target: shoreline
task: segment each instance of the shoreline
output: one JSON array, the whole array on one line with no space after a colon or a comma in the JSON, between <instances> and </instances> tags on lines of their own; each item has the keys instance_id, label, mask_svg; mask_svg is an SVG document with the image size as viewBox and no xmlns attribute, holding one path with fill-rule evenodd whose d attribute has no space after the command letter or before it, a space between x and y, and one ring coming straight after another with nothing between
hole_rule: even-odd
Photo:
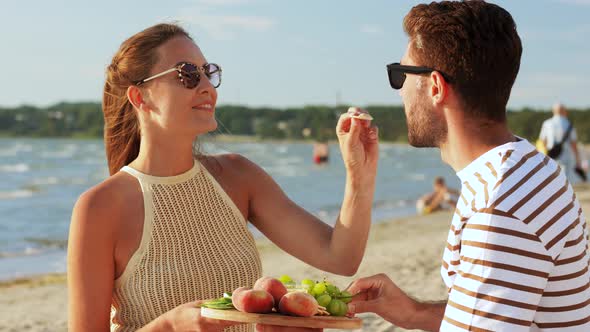
<instances>
[{"instance_id":1,"label":"shoreline","mask_svg":"<svg viewBox=\"0 0 590 332\"><path fill-rule=\"evenodd\" d=\"M387 220L372 225L365 254L357 273L352 277L341 276L321 271L289 255L265 238L256 241L263 266L263 275L277 277L285 273L297 281L306 278L317 280L326 278L341 288L346 288L353 280L379 273L386 273L405 291L413 297L424 300L443 300L447 293L440 275L440 261L452 214L449 210L422 216L414 216ZM38 332L51 331L67 332L67 293L66 274L59 273L20 278L0 283L0 290L3 295L0 299L0 307L4 308L0 315L0 331L34 331ZM387 322L372 314L362 314L364 331L397 331Z\"/></svg>"},{"instance_id":2,"label":"shoreline","mask_svg":"<svg viewBox=\"0 0 590 332\"><path fill-rule=\"evenodd\" d=\"M41 286L49 284L64 283L66 282L66 272L44 272L42 273L37 273L14 277L9 277L4 279L0 279L0 289L8 288L14 286ZM262 234L257 231L253 235L258 249L260 253L265 252L269 252L269 250L276 250L283 251ZM403 216L385 219L373 222L371 226L371 231L372 233L374 228L383 227L382 224L395 223L408 219L421 217L418 215L406 215L408 216Z\"/></svg>"},{"instance_id":3,"label":"shoreline","mask_svg":"<svg viewBox=\"0 0 590 332\"><path fill-rule=\"evenodd\" d=\"M426 215L414 215L391 218L373 222L371 226L371 229L367 245L367 250L374 244L381 244L381 242L391 240L390 233L398 228L402 229L406 227L418 225L418 231L425 231L424 224L429 225L430 231L441 231L440 227L431 228L435 225L445 224L443 229L447 231L451 221L452 215L452 211L441 211ZM55 273L49 272L20 277L4 279L0 281L0 290L14 286L40 286L50 284L65 283L66 279L66 273ZM573 186L580 204L585 211L590 211L590 183L578 184ZM263 235L254 238L260 254L273 254L278 252L288 255ZM412 230L405 230L404 234L411 235L415 235L416 229ZM590 224L590 218L586 221ZM397 235L393 238L399 238ZM441 259L442 257L442 248L441 250ZM356 275L360 274L360 270Z\"/></svg>"},{"instance_id":4,"label":"shoreline","mask_svg":"<svg viewBox=\"0 0 590 332\"><path fill-rule=\"evenodd\" d=\"M381 273L388 275L405 292L410 296L423 301L444 301L448 295L441 276L441 263L452 217L452 211L443 211L427 215L396 218L372 225L363 260L356 274L352 277L341 276L321 271L289 255L265 238L256 241L263 267L263 275L276 277L286 274L297 280L308 278L314 280L327 279L340 288L346 288L353 280ZM4 308L0 314L0 331L30 331L41 332L52 331L63 332L67 331L67 287L65 274L48 274L27 278L20 278L0 283L0 307ZM373 314L363 314L359 315L363 320L363 331L381 332L406 331L393 326L388 322ZM574 186L578 198L583 210L590 211L590 184Z\"/></svg>"}]
</instances>

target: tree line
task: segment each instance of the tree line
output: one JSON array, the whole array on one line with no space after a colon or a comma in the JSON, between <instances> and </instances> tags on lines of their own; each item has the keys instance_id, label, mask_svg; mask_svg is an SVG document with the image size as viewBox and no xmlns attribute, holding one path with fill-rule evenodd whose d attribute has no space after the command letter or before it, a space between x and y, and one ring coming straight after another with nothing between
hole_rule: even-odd
<instances>
[{"instance_id":1,"label":"tree line","mask_svg":"<svg viewBox=\"0 0 590 332\"><path fill-rule=\"evenodd\" d=\"M216 116L219 125L217 130L213 135L224 134L250 136L262 139L315 140L328 140L335 139L335 126L340 114L346 111L349 106L310 106L291 108L250 107L233 105L223 105L216 108ZM104 124L100 103L83 102L81 103L61 103L47 107L23 106L11 108L0 108L0 136L9 137L102 137ZM401 106L369 106L365 107L373 117L380 130L380 140L385 141L407 142L407 132L405 114ZM518 110L508 110L509 126L515 134L533 141L537 138L543 121L551 116L550 110L525 108ZM590 142L590 108L586 109L569 109L569 117L573 122L580 142L586 143Z\"/></svg>"}]
</instances>

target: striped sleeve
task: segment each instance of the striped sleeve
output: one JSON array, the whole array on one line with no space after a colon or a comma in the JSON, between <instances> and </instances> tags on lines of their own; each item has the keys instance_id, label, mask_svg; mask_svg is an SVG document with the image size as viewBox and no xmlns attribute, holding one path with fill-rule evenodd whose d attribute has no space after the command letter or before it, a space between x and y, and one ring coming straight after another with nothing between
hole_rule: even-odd
<instances>
[{"instance_id":1,"label":"striped sleeve","mask_svg":"<svg viewBox=\"0 0 590 332\"><path fill-rule=\"evenodd\" d=\"M458 331L462 330L479 331L529 331L547 283L550 272L554 265L553 259L537 236L521 221L504 213L498 214L493 211L475 213L462 233L460 259L449 263L457 266L457 274L450 292L441 331Z\"/></svg>"}]
</instances>

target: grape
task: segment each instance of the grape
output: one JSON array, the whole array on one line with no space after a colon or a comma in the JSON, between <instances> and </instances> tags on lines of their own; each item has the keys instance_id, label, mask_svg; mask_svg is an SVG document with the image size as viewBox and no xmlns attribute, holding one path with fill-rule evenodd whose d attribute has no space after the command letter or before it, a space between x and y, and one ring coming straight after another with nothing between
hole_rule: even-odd
<instances>
[{"instance_id":1,"label":"grape","mask_svg":"<svg viewBox=\"0 0 590 332\"><path fill-rule=\"evenodd\" d=\"M344 302L344 303L348 303L351 302L352 298L352 294L350 292L346 291L342 291L338 297L338 299Z\"/></svg>"},{"instance_id":2,"label":"grape","mask_svg":"<svg viewBox=\"0 0 590 332\"><path fill-rule=\"evenodd\" d=\"M316 283L312 280L308 279L304 279L301 281L301 285L302 285L304 289L306 289L308 293L313 295L312 293L313 287L314 287Z\"/></svg>"},{"instance_id":3,"label":"grape","mask_svg":"<svg viewBox=\"0 0 590 332\"><path fill-rule=\"evenodd\" d=\"M282 275L277 279L280 281L284 284L288 283L292 283L293 281L291 277L287 275Z\"/></svg>"},{"instance_id":4,"label":"grape","mask_svg":"<svg viewBox=\"0 0 590 332\"><path fill-rule=\"evenodd\" d=\"M326 294L319 295L316 299L319 305L323 307L327 307L331 301L332 299L330 295Z\"/></svg>"},{"instance_id":5,"label":"grape","mask_svg":"<svg viewBox=\"0 0 590 332\"><path fill-rule=\"evenodd\" d=\"M327 293L332 296L338 295L340 292L340 290L335 286L331 284L327 284L326 289Z\"/></svg>"},{"instance_id":6,"label":"grape","mask_svg":"<svg viewBox=\"0 0 590 332\"><path fill-rule=\"evenodd\" d=\"M310 286L314 286L316 284L313 280L309 279L303 279L301 282L302 285Z\"/></svg>"},{"instance_id":7,"label":"grape","mask_svg":"<svg viewBox=\"0 0 590 332\"><path fill-rule=\"evenodd\" d=\"M334 316L344 316L347 314L348 308L347 304L340 300L336 299L332 299L326 308L329 313Z\"/></svg>"},{"instance_id":8,"label":"grape","mask_svg":"<svg viewBox=\"0 0 590 332\"><path fill-rule=\"evenodd\" d=\"M312 291L315 296L321 295L326 292L326 287L325 283L321 282L316 284L315 285Z\"/></svg>"}]
</instances>

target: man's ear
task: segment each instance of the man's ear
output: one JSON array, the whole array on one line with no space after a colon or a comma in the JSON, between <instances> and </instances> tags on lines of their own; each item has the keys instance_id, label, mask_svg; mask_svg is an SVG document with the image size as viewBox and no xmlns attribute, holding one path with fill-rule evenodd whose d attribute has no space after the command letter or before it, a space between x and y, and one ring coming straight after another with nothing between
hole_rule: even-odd
<instances>
[{"instance_id":1,"label":"man's ear","mask_svg":"<svg viewBox=\"0 0 590 332\"><path fill-rule=\"evenodd\" d=\"M433 106L437 106L444 102L447 97L449 90L448 84L440 73L436 71L433 71L430 76L431 82L431 92L430 90Z\"/></svg>"},{"instance_id":2,"label":"man's ear","mask_svg":"<svg viewBox=\"0 0 590 332\"><path fill-rule=\"evenodd\" d=\"M141 89L138 87L134 85L130 85L127 90L127 98L132 105L138 110L143 110L142 106L146 106L145 105Z\"/></svg>"}]
</instances>

